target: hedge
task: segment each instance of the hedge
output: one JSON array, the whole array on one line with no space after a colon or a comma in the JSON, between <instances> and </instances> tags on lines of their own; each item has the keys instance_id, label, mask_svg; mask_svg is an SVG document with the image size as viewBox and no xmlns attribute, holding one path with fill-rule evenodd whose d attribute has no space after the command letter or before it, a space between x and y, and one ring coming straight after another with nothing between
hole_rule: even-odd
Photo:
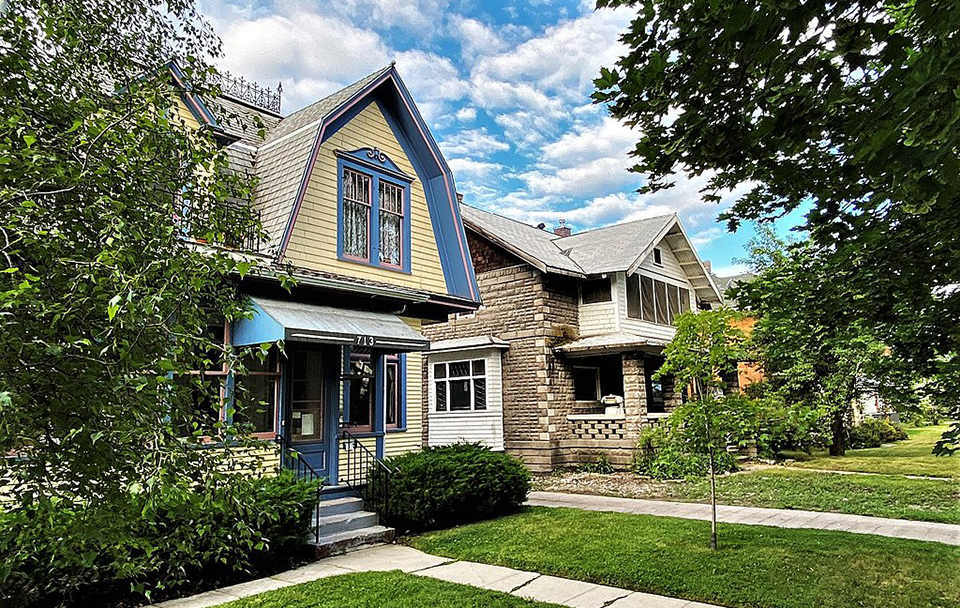
<instances>
[{"instance_id":1,"label":"hedge","mask_svg":"<svg viewBox=\"0 0 960 608\"><path fill-rule=\"evenodd\" d=\"M530 486L530 475L522 463L515 458L474 443L460 443L452 445L428 448L387 459L385 464L394 471L389 478L389 503L385 506L383 493L367 499L373 500L375 509L386 516L387 522L401 531L419 531L442 528L515 512L526 499Z\"/></svg>"}]
</instances>

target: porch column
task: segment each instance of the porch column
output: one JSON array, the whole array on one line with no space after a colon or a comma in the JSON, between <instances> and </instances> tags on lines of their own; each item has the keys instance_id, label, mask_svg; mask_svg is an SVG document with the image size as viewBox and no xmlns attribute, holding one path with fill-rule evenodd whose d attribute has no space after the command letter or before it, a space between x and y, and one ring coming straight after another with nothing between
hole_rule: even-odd
<instances>
[{"instance_id":1,"label":"porch column","mask_svg":"<svg viewBox=\"0 0 960 608\"><path fill-rule=\"evenodd\" d=\"M644 367L644 359L642 353L636 352L624 352L622 356L622 363L624 398L625 423L626 437L633 440L638 438L647 413L647 406L646 385Z\"/></svg>"}]
</instances>

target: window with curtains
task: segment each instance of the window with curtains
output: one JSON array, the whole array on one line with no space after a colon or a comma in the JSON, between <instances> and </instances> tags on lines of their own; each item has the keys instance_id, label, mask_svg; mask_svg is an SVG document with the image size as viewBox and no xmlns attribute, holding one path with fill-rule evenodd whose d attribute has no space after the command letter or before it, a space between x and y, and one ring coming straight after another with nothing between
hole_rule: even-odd
<instances>
[{"instance_id":1,"label":"window with curtains","mask_svg":"<svg viewBox=\"0 0 960 608\"><path fill-rule=\"evenodd\" d=\"M338 258L344 260L404 272L410 272L410 195L411 183L406 176L392 168L388 158L377 162L377 156L359 158L351 153L343 153L338 163L339 179L339 217ZM373 166L380 161L383 167Z\"/></svg>"},{"instance_id":2,"label":"window with curtains","mask_svg":"<svg viewBox=\"0 0 960 608\"><path fill-rule=\"evenodd\" d=\"M690 291L684 288L648 277L634 274L627 278L627 314L629 318L641 319L648 322L665 325L672 325L676 316L690 309Z\"/></svg>"},{"instance_id":3,"label":"window with curtains","mask_svg":"<svg viewBox=\"0 0 960 608\"><path fill-rule=\"evenodd\" d=\"M343 254L347 257L366 261L370 259L369 252L369 232L371 201L371 178L366 175L344 167L342 185L343 207Z\"/></svg>"},{"instance_id":4,"label":"window with curtains","mask_svg":"<svg viewBox=\"0 0 960 608\"><path fill-rule=\"evenodd\" d=\"M402 234L404 203L404 188L380 179L379 184L379 260L382 265L397 267L402 267Z\"/></svg>"}]
</instances>

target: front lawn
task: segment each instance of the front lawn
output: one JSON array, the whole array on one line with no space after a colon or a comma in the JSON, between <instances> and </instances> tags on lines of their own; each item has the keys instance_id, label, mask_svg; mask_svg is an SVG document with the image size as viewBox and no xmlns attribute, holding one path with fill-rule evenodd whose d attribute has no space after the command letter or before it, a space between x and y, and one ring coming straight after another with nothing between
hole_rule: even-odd
<instances>
[{"instance_id":1,"label":"front lawn","mask_svg":"<svg viewBox=\"0 0 960 608\"><path fill-rule=\"evenodd\" d=\"M708 548L709 522L660 517L554 508L529 508L516 515L410 538L407 542L418 549L441 556L488 563L681 598L715 603L734 608L876 608L894 606L901 608L943 608L960 606L960 547L884 537L815 530L720 524L720 551L714 552Z\"/></svg>"},{"instance_id":2,"label":"front lawn","mask_svg":"<svg viewBox=\"0 0 960 608\"><path fill-rule=\"evenodd\" d=\"M934 445L948 426L942 425L917 428L905 428L911 438L885 447L847 451L846 455L841 457L831 457L823 451L816 452L812 455L801 453L790 453L789 457L797 459L789 466L826 470L850 471L902 475L945 477L960 477L960 455L946 456L933 456L932 451Z\"/></svg>"},{"instance_id":3,"label":"front lawn","mask_svg":"<svg viewBox=\"0 0 960 608\"><path fill-rule=\"evenodd\" d=\"M960 524L960 480L912 479L900 476L846 474L781 467L766 467L718 477L718 503L729 505L834 512L861 515ZM629 473L601 474L567 471L553 475L535 478L533 484L537 490L663 500L706 503L709 499L709 482L705 479L686 481L659 482Z\"/></svg>"},{"instance_id":4,"label":"front lawn","mask_svg":"<svg viewBox=\"0 0 960 608\"><path fill-rule=\"evenodd\" d=\"M847 474L780 468L768 468L721 477L717 479L718 502L731 505L823 511L893 518L960 524L960 480L911 479L900 477ZM705 502L709 501L709 481L699 480L695 482L673 484L672 499Z\"/></svg>"},{"instance_id":5,"label":"front lawn","mask_svg":"<svg viewBox=\"0 0 960 608\"><path fill-rule=\"evenodd\" d=\"M222 608L380 608L387 606L394 608L420 608L426 606L433 608L486 607L503 608L561 608L557 605L530 601L499 592L491 591L403 573L398 571L347 574L323 579L263 593L222 605Z\"/></svg>"}]
</instances>

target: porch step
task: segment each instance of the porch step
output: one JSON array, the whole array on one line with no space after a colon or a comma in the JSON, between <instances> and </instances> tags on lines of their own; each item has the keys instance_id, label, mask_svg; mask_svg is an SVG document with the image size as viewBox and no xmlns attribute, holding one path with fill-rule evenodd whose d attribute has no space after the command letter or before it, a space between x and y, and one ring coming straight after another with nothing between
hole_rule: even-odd
<instances>
[{"instance_id":1,"label":"porch step","mask_svg":"<svg viewBox=\"0 0 960 608\"><path fill-rule=\"evenodd\" d=\"M311 538L310 544L314 545L317 559L343 553L353 548L365 545L379 543L388 543L393 541L395 534L395 529L377 525L372 525L367 527L348 531L326 534L322 530L318 543Z\"/></svg>"},{"instance_id":2,"label":"porch step","mask_svg":"<svg viewBox=\"0 0 960 608\"><path fill-rule=\"evenodd\" d=\"M325 504L327 500L346 497L356 497L358 494L356 490L345 484L340 484L338 485L324 486L321 490L321 499Z\"/></svg>"},{"instance_id":3,"label":"porch step","mask_svg":"<svg viewBox=\"0 0 960 608\"><path fill-rule=\"evenodd\" d=\"M364 511L349 512L331 515L323 515L314 523L319 525L321 535L330 535L345 532L353 531L376 525L379 519L376 513ZM323 514L323 508L321 505L321 514Z\"/></svg>"},{"instance_id":4,"label":"porch step","mask_svg":"<svg viewBox=\"0 0 960 608\"><path fill-rule=\"evenodd\" d=\"M343 498L322 499L320 506L321 515L325 517L328 516L363 511L363 499L356 497L341 497Z\"/></svg>"}]
</instances>

